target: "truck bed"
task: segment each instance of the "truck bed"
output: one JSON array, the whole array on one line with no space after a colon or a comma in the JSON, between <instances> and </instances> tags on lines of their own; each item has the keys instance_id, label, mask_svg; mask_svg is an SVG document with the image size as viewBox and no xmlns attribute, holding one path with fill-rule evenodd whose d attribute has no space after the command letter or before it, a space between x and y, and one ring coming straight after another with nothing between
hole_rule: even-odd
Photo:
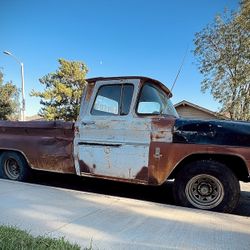
<instances>
[{"instance_id":1,"label":"truck bed","mask_svg":"<svg viewBox=\"0 0 250 250\"><path fill-rule=\"evenodd\" d=\"M25 157L31 168L56 172L71 173L75 173L73 157L74 122L52 121L38 121L18 122L0 121L0 150L10 150L22 153Z\"/></svg>"}]
</instances>

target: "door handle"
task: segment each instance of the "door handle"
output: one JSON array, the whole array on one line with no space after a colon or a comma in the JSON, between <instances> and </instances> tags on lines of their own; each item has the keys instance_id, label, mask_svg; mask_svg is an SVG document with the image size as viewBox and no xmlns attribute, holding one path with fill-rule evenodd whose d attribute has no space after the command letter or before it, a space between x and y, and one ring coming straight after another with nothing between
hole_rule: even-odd
<instances>
[{"instance_id":1,"label":"door handle","mask_svg":"<svg viewBox=\"0 0 250 250\"><path fill-rule=\"evenodd\" d=\"M84 126L89 125L94 125L96 123L93 121L88 121L84 122L84 121L80 123Z\"/></svg>"}]
</instances>

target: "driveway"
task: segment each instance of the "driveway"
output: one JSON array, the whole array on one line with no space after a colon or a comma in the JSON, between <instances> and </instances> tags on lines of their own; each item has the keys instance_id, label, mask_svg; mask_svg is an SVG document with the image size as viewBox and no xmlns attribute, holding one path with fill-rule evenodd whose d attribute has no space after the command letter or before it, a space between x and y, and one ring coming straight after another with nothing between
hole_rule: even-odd
<instances>
[{"instance_id":1,"label":"driveway","mask_svg":"<svg viewBox=\"0 0 250 250\"><path fill-rule=\"evenodd\" d=\"M47 235L53 237L65 236L69 241L79 243L82 247L89 246L92 241L93 249L245 249L250 250L250 217L244 216L215 213L144 201L92 193L45 186L35 184L14 182L4 180L0 180L0 224L13 225L29 231L35 235ZM243 184L243 195L250 199L250 184Z\"/></svg>"}]
</instances>

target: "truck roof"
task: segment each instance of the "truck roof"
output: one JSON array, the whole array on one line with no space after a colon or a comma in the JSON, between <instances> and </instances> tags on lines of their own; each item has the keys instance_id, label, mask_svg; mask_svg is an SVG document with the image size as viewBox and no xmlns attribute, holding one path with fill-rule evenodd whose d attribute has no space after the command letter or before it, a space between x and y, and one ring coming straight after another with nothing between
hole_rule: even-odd
<instances>
[{"instance_id":1,"label":"truck roof","mask_svg":"<svg viewBox=\"0 0 250 250\"><path fill-rule=\"evenodd\" d=\"M152 78L143 76L116 76L114 77L101 77L89 78L85 80L88 82L88 83L100 81L116 80L129 79L137 79L142 80L143 84L144 83L148 81L152 82L154 84L164 90L169 96L170 97L172 97L172 94L168 88L161 82Z\"/></svg>"}]
</instances>

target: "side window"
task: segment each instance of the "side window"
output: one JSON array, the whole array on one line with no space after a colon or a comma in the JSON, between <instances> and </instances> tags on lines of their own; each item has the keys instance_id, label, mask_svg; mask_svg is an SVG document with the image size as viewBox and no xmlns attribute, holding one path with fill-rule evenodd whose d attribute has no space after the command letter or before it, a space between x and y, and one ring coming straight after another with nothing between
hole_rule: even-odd
<instances>
[{"instance_id":1,"label":"side window","mask_svg":"<svg viewBox=\"0 0 250 250\"><path fill-rule=\"evenodd\" d=\"M155 114L153 115L161 114L161 113L163 109L163 101L164 97L160 91L149 83L145 85L144 85L140 94L140 95L137 107L137 113L146 115L144 114L150 115Z\"/></svg>"},{"instance_id":2,"label":"side window","mask_svg":"<svg viewBox=\"0 0 250 250\"><path fill-rule=\"evenodd\" d=\"M133 91L133 85L129 84L125 84L123 85L107 85L103 86L99 89L93 106L91 112L92 115L101 116L109 115L113 116L118 115L127 115L129 112L132 99Z\"/></svg>"}]
</instances>

